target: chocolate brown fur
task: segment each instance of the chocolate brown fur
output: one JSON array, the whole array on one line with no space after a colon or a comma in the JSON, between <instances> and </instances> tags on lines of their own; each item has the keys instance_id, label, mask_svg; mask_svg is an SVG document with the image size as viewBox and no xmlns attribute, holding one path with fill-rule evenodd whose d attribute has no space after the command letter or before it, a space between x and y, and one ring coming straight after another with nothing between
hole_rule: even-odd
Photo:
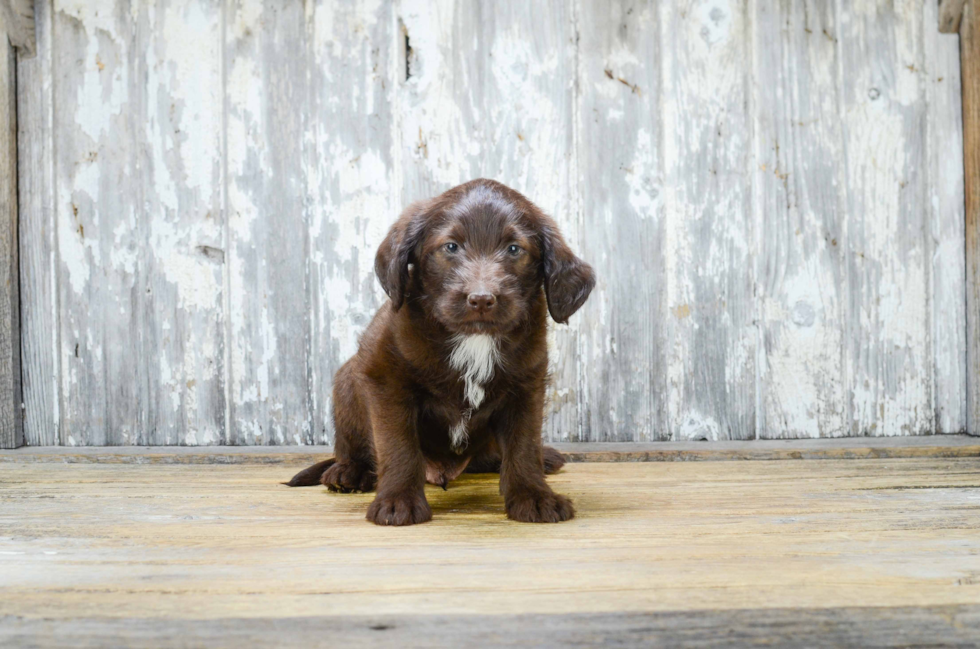
<instances>
[{"instance_id":1,"label":"chocolate brown fur","mask_svg":"<svg viewBox=\"0 0 980 649\"><path fill-rule=\"evenodd\" d=\"M564 462L557 450L542 447L541 436L547 366L546 322L549 312L556 322L565 322L586 301L596 281L591 267L573 254L548 216L517 192L492 180L475 180L408 207L393 226L377 253L375 271L390 300L379 310L360 340L358 352L337 372L334 383L335 459L322 462L298 474L288 484L299 487L319 482L336 492L378 491L366 517L377 524L404 525L429 521L432 515L423 490L425 482L445 486L464 470L500 471L500 488L508 517L525 522L559 522L574 517L572 503L546 485L545 472L557 471ZM496 358L490 379L467 381L467 369L478 379L479 359ZM461 341L467 341L466 351L455 364L450 360Z\"/></svg>"}]
</instances>

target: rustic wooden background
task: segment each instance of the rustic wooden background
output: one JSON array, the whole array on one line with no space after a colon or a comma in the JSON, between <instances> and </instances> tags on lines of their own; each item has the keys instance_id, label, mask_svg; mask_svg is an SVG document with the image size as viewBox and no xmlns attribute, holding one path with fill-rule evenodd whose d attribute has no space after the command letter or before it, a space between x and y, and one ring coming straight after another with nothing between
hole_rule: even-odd
<instances>
[{"instance_id":1,"label":"rustic wooden background","mask_svg":"<svg viewBox=\"0 0 980 649\"><path fill-rule=\"evenodd\" d=\"M38 56L18 62L18 91L25 437L29 444L330 444L330 379L383 297L371 270L374 250L402 205L476 176L494 177L524 192L557 218L575 246L598 270L598 289L570 326L554 328L554 378L546 434L552 440L662 440L928 434L964 430L966 377L963 165L958 40L937 32L936 2L918 0L466 1L37 0Z\"/></svg>"}]
</instances>

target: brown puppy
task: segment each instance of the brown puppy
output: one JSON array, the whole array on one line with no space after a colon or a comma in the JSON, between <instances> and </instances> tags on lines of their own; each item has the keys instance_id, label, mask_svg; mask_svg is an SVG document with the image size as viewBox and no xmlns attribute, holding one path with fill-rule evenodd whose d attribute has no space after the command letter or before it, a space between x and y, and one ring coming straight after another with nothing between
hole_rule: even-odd
<instances>
[{"instance_id":1,"label":"brown puppy","mask_svg":"<svg viewBox=\"0 0 980 649\"><path fill-rule=\"evenodd\" d=\"M322 483L335 492L379 491L367 514L368 520L385 525L408 525L432 519L423 489L425 482L444 486L465 470L498 471L507 514L513 520L532 522L560 522L574 517L571 501L551 490L543 476L564 464L560 454L542 446L541 435L547 366L546 321L548 311L556 322L563 323L586 301L595 283L593 269L571 252L552 220L522 195L499 183L481 178L456 187L437 197L410 205L395 223L376 254L375 272L390 299L378 312L360 340L358 352L337 372L334 383L335 458L316 464L291 479L290 487Z\"/></svg>"}]
</instances>

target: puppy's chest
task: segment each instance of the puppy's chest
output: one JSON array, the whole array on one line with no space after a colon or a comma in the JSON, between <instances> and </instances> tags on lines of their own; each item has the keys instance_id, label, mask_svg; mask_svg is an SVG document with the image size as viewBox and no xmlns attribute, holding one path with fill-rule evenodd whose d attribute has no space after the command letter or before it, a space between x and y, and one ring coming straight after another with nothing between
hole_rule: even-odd
<instances>
[{"instance_id":1,"label":"puppy's chest","mask_svg":"<svg viewBox=\"0 0 980 649\"><path fill-rule=\"evenodd\" d=\"M462 390L462 399L465 407L475 410L485 403L489 384L500 371L500 352L498 340L488 335L477 334L473 335L458 335L453 338L451 350L448 361L450 366L459 376L458 381Z\"/></svg>"},{"instance_id":2,"label":"puppy's chest","mask_svg":"<svg viewBox=\"0 0 980 649\"><path fill-rule=\"evenodd\" d=\"M453 338L448 363L453 372L453 376L448 388L447 403L441 404L450 425L450 442L453 449L459 452L467 445L472 418L476 415L485 414L492 400L491 386L495 378L499 378L501 371L501 357L498 340L488 335L461 335Z\"/></svg>"}]
</instances>

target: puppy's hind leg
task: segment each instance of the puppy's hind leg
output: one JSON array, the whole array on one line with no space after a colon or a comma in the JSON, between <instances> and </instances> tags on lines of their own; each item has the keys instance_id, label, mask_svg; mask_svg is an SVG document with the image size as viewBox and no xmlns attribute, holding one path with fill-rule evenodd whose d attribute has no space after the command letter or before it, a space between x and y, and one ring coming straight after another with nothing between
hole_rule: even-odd
<instances>
[{"instance_id":1,"label":"puppy's hind leg","mask_svg":"<svg viewBox=\"0 0 980 649\"><path fill-rule=\"evenodd\" d=\"M344 493L374 491L377 482L376 465L368 413L362 403L353 374L353 359L342 366L335 376L333 392L333 412L335 428L335 443L336 463L326 468L322 475L321 483L332 491Z\"/></svg>"},{"instance_id":2,"label":"puppy's hind leg","mask_svg":"<svg viewBox=\"0 0 980 649\"><path fill-rule=\"evenodd\" d=\"M335 457L318 463L298 473L288 482L282 483L292 487L323 485L332 491L344 493L373 491L377 481L373 449L367 417L356 391L356 385L352 375L351 360L336 373L334 387Z\"/></svg>"},{"instance_id":3,"label":"puppy's hind leg","mask_svg":"<svg viewBox=\"0 0 980 649\"><path fill-rule=\"evenodd\" d=\"M324 473L328 468L336 463L336 459L332 458L317 463L301 471L295 475L287 482L280 483L291 487L304 487L320 485Z\"/></svg>"},{"instance_id":4,"label":"puppy's hind leg","mask_svg":"<svg viewBox=\"0 0 980 649\"><path fill-rule=\"evenodd\" d=\"M564 456L558 451L552 447L544 446L542 450L543 460L544 472L549 475L557 473L565 464Z\"/></svg>"},{"instance_id":5,"label":"puppy's hind leg","mask_svg":"<svg viewBox=\"0 0 980 649\"><path fill-rule=\"evenodd\" d=\"M494 444L484 452L473 458L465 472L470 473L500 473L501 459L498 447ZM546 475L556 474L565 464L564 456L557 450L548 446L543 446L542 451L543 468Z\"/></svg>"}]
</instances>

